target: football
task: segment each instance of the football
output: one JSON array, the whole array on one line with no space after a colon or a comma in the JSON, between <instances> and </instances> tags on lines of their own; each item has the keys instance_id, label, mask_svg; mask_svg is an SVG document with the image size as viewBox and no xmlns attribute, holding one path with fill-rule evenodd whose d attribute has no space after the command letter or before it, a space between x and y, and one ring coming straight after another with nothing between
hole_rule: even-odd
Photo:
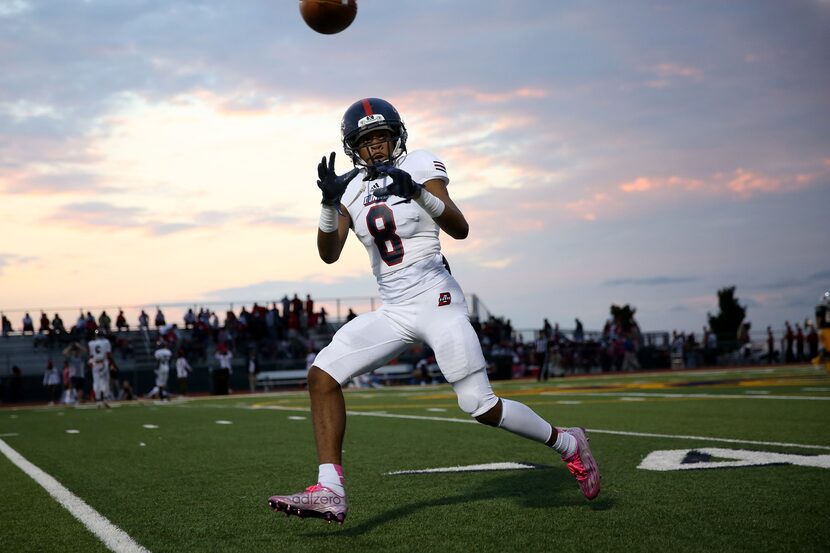
<instances>
[{"instance_id":1,"label":"football","mask_svg":"<svg viewBox=\"0 0 830 553\"><path fill-rule=\"evenodd\" d=\"M299 7L302 17L309 27L321 34L333 34L341 32L349 26L356 17L357 9L356 0L300 0Z\"/></svg>"}]
</instances>

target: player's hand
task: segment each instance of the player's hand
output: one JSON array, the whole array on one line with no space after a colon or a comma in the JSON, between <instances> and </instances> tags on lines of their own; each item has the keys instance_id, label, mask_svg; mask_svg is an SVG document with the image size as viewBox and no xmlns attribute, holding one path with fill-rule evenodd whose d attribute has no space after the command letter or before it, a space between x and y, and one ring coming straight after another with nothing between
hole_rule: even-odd
<instances>
[{"instance_id":1,"label":"player's hand","mask_svg":"<svg viewBox=\"0 0 830 553\"><path fill-rule=\"evenodd\" d=\"M376 197L385 197L389 195L394 195L409 200L419 193L423 185L414 181L409 173L403 170L390 165L379 165L375 167L378 174L388 176L392 181L385 186L373 192Z\"/></svg>"},{"instance_id":2,"label":"player's hand","mask_svg":"<svg viewBox=\"0 0 830 553\"><path fill-rule=\"evenodd\" d=\"M335 152L331 152L328 164L324 155L318 167L318 176L317 185L322 192L323 197L322 203L327 206L339 208L341 198L351 180L358 174L359 170L355 168L343 175L338 176L334 171Z\"/></svg>"}]
</instances>

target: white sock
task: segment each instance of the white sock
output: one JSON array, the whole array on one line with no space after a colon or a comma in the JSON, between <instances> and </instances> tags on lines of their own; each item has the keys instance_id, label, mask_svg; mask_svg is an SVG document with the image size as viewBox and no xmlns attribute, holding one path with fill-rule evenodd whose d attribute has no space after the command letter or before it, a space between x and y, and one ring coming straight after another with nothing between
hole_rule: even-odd
<instances>
[{"instance_id":1,"label":"white sock","mask_svg":"<svg viewBox=\"0 0 830 553\"><path fill-rule=\"evenodd\" d=\"M565 459L571 456L577 451L577 441L573 436L561 429L557 429L558 433L556 440L552 448L562 455Z\"/></svg>"},{"instance_id":2,"label":"white sock","mask_svg":"<svg viewBox=\"0 0 830 553\"><path fill-rule=\"evenodd\" d=\"M318 483L323 486L333 491L339 495L344 496L345 494L343 470L342 472L342 466L330 463L319 465L318 474Z\"/></svg>"},{"instance_id":3,"label":"white sock","mask_svg":"<svg viewBox=\"0 0 830 553\"><path fill-rule=\"evenodd\" d=\"M512 400L501 398L502 408L502 414L499 427L521 436L538 442L545 443L549 440L552 434L553 430L552 426L527 406L521 403Z\"/></svg>"}]
</instances>

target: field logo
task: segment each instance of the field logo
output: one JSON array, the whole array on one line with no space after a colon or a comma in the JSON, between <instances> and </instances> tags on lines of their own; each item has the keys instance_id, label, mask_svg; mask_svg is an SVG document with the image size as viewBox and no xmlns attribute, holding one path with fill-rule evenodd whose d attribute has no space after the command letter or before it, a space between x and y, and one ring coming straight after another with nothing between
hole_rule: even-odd
<instances>
[{"instance_id":1,"label":"field logo","mask_svg":"<svg viewBox=\"0 0 830 553\"><path fill-rule=\"evenodd\" d=\"M438 304L439 308L441 306L451 305L451 296L450 292L441 292L439 295Z\"/></svg>"},{"instance_id":2,"label":"field logo","mask_svg":"<svg viewBox=\"0 0 830 553\"><path fill-rule=\"evenodd\" d=\"M652 452L643 459L638 468L653 471L692 470L749 467L786 464L800 466L830 469L830 455L803 455L756 451L718 448L699 448L697 449L663 450Z\"/></svg>"}]
</instances>

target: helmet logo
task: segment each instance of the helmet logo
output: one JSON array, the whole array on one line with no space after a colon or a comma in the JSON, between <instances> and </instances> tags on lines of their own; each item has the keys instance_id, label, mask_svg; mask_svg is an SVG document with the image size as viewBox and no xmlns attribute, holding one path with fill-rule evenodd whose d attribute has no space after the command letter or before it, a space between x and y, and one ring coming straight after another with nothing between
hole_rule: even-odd
<instances>
[{"instance_id":1,"label":"helmet logo","mask_svg":"<svg viewBox=\"0 0 830 553\"><path fill-rule=\"evenodd\" d=\"M358 122L358 128L363 127L372 123L385 120L384 116L378 113L374 114L368 115L362 118Z\"/></svg>"}]
</instances>

